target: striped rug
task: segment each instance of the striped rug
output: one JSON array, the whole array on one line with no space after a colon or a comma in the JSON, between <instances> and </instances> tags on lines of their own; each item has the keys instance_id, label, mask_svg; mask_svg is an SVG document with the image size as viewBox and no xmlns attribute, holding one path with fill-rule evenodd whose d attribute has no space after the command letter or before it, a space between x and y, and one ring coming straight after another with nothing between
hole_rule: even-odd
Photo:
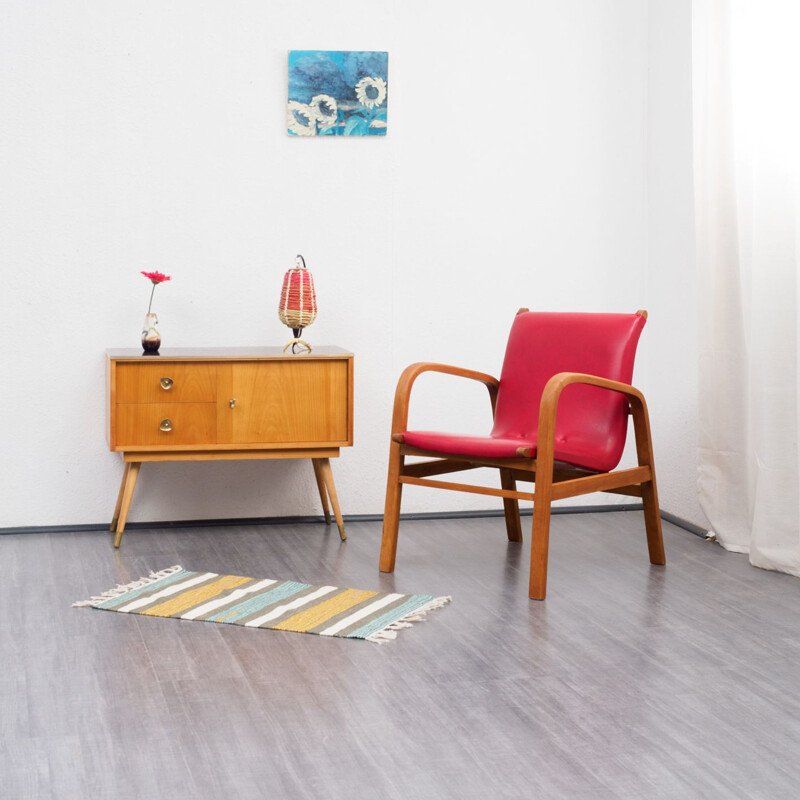
<instances>
[{"instance_id":1,"label":"striped rug","mask_svg":"<svg viewBox=\"0 0 800 800\"><path fill-rule=\"evenodd\" d=\"M324 585L317 586L288 580L260 579L242 576L189 571L178 565L125 585L121 585L89 600L73 604L112 611L150 616L204 621L366 640L381 643L395 638L398 631L424 619L427 613L448 603L451 598L416 594L385 593Z\"/></svg>"}]
</instances>

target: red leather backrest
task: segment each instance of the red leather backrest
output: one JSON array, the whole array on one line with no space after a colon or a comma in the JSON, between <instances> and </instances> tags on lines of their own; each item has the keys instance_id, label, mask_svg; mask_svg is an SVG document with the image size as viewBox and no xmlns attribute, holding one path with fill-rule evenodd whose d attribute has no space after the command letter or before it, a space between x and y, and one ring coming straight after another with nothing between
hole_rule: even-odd
<instances>
[{"instance_id":1,"label":"red leather backrest","mask_svg":"<svg viewBox=\"0 0 800 800\"><path fill-rule=\"evenodd\" d=\"M553 375L562 372L587 373L630 384L638 340L646 319L639 314L567 313L522 312L515 318L508 341L501 377L492 436L536 439L540 399L544 386ZM580 465L602 470L611 470L618 464L624 448L627 430L627 401L621 394L585 385L572 385L565 388L559 401L556 424L556 459L560 450L585 452L588 458Z\"/></svg>"}]
</instances>

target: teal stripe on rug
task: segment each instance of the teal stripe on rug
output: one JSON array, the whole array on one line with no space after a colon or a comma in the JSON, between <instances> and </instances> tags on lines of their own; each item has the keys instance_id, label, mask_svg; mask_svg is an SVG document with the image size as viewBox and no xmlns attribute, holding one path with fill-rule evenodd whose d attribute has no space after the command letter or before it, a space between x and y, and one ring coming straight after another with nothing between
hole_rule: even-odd
<instances>
[{"instance_id":1,"label":"teal stripe on rug","mask_svg":"<svg viewBox=\"0 0 800 800\"><path fill-rule=\"evenodd\" d=\"M431 595L411 595L408 600L399 606L393 608L384 614L352 632L345 634L345 638L367 638L372 634L383 629L384 627L423 606L434 599Z\"/></svg>"},{"instance_id":2,"label":"teal stripe on rug","mask_svg":"<svg viewBox=\"0 0 800 800\"><path fill-rule=\"evenodd\" d=\"M289 581L283 585L229 607L208 617L200 617L207 621L234 624L268 606L286 599L312 587L308 584Z\"/></svg>"}]
</instances>

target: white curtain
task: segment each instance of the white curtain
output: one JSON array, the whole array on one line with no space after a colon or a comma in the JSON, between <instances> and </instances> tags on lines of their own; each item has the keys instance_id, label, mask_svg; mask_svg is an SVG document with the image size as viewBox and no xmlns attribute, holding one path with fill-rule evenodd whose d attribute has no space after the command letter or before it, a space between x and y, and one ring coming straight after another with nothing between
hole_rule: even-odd
<instances>
[{"instance_id":1,"label":"white curtain","mask_svg":"<svg viewBox=\"0 0 800 800\"><path fill-rule=\"evenodd\" d=\"M800 168L800 0L695 0L693 10L693 53L695 184L700 321L700 367L699 474L700 502L719 541L726 549L749 553L751 564L800 576L800 485L798 465L799 400L798 279L800 244Z\"/></svg>"}]
</instances>

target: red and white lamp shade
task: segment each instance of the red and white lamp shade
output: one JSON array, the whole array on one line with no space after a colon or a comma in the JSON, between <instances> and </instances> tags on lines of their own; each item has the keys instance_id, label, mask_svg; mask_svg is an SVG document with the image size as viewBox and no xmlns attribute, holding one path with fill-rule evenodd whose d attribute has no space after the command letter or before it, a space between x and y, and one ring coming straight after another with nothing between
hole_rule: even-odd
<instances>
[{"instance_id":1,"label":"red and white lamp shade","mask_svg":"<svg viewBox=\"0 0 800 800\"><path fill-rule=\"evenodd\" d=\"M284 277L278 313L280 320L293 331L294 338L285 345L284 352L291 347L293 352L311 351L311 345L300 337L304 328L310 325L315 320L317 313L317 305L313 277L306 267L305 261L302 255L297 255L295 266L287 271Z\"/></svg>"}]
</instances>

